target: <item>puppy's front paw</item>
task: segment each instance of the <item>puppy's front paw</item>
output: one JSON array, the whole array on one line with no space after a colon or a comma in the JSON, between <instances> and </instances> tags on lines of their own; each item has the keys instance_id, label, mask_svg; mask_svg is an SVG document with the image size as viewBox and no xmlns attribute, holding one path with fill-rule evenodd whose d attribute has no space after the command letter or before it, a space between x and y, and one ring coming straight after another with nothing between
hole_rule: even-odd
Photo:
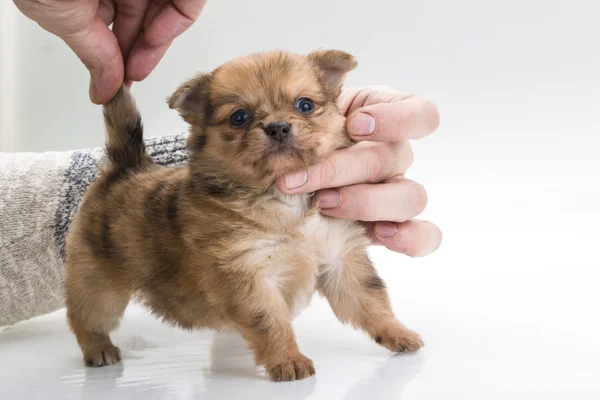
<instances>
[{"instance_id":1,"label":"puppy's front paw","mask_svg":"<svg viewBox=\"0 0 600 400\"><path fill-rule=\"evenodd\" d=\"M270 379L274 381L291 381L304 379L315 374L315 369L312 361L301 354L290 358L280 363L270 364L265 367L267 371Z\"/></svg>"},{"instance_id":2,"label":"puppy's front paw","mask_svg":"<svg viewBox=\"0 0 600 400\"><path fill-rule=\"evenodd\" d=\"M84 353L84 361L86 366L91 367L100 367L115 364L122 360L120 349L112 344L111 346L107 346Z\"/></svg>"},{"instance_id":3,"label":"puppy's front paw","mask_svg":"<svg viewBox=\"0 0 600 400\"><path fill-rule=\"evenodd\" d=\"M386 327L379 332L375 338L376 342L394 352L410 352L415 351L424 346L424 344L419 334L400 325L394 324Z\"/></svg>"}]
</instances>

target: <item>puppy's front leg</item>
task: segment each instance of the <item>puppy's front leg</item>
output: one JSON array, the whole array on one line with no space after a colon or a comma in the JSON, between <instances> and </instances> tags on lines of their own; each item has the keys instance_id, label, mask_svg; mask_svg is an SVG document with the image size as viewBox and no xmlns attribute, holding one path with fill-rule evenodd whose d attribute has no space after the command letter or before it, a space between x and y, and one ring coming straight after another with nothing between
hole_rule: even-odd
<instances>
[{"instance_id":1,"label":"puppy's front leg","mask_svg":"<svg viewBox=\"0 0 600 400\"><path fill-rule=\"evenodd\" d=\"M357 246L347 250L339 265L322 265L319 272L318 283L319 292L327 298L335 314L341 322L351 324L356 328L364 330L379 344L395 352L414 351L423 346L423 342L418 334L408 329L399 321L394 316L384 282L378 275L366 253L366 248L362 246Z\"/></svg>"},{"instance_id":2,"label":"puppy's front leg","mask_svg":"<svg viewBox=\"0 0 600 400\"><path fill-rule=\"evenodd\" d=\"M292 327L290 311L281 292L263 276L257 276L253 278L236 279L234 293L228 301L227 310L230 318L244 337L249 343L255 357L256 363L265 367L270 379L277 381L291 381L308 377L315 374L315 369L311 360L302 354L298 347Z\"/></svg>"}]
</instances>

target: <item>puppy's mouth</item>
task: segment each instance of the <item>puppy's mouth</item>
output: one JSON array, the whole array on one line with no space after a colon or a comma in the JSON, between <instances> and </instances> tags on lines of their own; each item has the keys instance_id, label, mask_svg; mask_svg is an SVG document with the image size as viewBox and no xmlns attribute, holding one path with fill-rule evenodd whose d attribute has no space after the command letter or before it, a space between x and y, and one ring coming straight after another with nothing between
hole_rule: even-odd
<instances>
[{"instance_id":1,"label":"puppy's mouth","mask_svg":"<svg viewBox=\"0 0 600 400\"><path fill-rule=\"evenodd\" d=\"M269 165L269 169L277 173L288 173L296 170L296 169L305 167L304 157L301 151L292 140L280 143L269 143L265 148L263 152L263 160Z\"/></svg>"},{"instance_id":2,"label":"puppy's mouth","mask_svg":"<svg viewBox=\"0 0 600 400\"><path fill-rule=\"evenodd\" d=\"M266 158L292 157L301 157L301 152L293 142L291 139L290 141L279 143L272 142L267 145L263 153Z\"/></svg>"}]
</instances>

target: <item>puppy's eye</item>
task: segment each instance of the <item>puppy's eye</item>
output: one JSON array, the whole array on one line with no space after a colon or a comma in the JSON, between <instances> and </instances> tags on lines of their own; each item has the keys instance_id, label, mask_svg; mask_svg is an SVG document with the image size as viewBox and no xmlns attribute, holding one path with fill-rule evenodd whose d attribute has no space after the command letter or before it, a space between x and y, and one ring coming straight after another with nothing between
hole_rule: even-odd
<instances>
[{"instance_id":1,"label":"puppy's eye","mask_svg":"<svg viewBox=\"0 0 600 400\"><path fill-rule=\"evenodd\" d=\"M241 127L245 125L249 119L249 114L246 110L240 109L234 112L229 118L229 120L230 124L234 127Z\"/></svg>"},{"instance_id":2,"label":"puppy's eye","mask_svg":"<svg viewBox=\"0 0 600 400\"><path fill-rule=\"evenodd\" d=\"M309 114L313 112L314 108L315 108L314 103L311 99L304 97L299 99L298 99L296 103L296 107L301 113L305 114Z\"/></svg>"}]
</instances>

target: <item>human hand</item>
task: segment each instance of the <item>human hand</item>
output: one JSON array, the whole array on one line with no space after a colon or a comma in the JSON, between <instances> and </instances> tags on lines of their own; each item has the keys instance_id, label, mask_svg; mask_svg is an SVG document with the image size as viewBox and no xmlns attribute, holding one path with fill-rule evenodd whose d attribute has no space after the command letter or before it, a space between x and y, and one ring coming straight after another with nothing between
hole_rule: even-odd
<instances>
[{"instance_id":1,"label":"human hand","mask_svg":"<svg viewBox=\"0 0 600 400\"><path fill-rule=\"evenodd\" d=\"M368 87L363 89L345 90L338 100L338 105L343 114L348 116L346 126L353 139L359 143L349 148L337 151L321 163L299 172L279 178L276 185L285 193L304 193L316 191L315 196L324 215L364 221L373 242L412 257L423 256L435 251L440 245L442 237L439 228L430 222L411 219L423 212L427 202L427 195L423 186L404 177L413 160L413 154L408 139L419 139L433 132L439 126L439 113L434 105L420 96L404 94L382 87Z\"/></svg>"},{"instance_id":2,"label":"human hand","mask_svg":"<svg viewBox=\"0 0 600 400\"><path fill-rule=\"evenodd\" d=\"M17 7L28 17L38 23L41 27L63 39L82 61L90 73L91 77L89 94L92 101L97 104L106 103L115 95L123 82L140 81L146 78L159 62L175 38L192 25L199 16L207 0L48 0L44 1L28 0L13 0ZM112 24L112 31L107 27Z\"/></svg>"}]
</instances>

